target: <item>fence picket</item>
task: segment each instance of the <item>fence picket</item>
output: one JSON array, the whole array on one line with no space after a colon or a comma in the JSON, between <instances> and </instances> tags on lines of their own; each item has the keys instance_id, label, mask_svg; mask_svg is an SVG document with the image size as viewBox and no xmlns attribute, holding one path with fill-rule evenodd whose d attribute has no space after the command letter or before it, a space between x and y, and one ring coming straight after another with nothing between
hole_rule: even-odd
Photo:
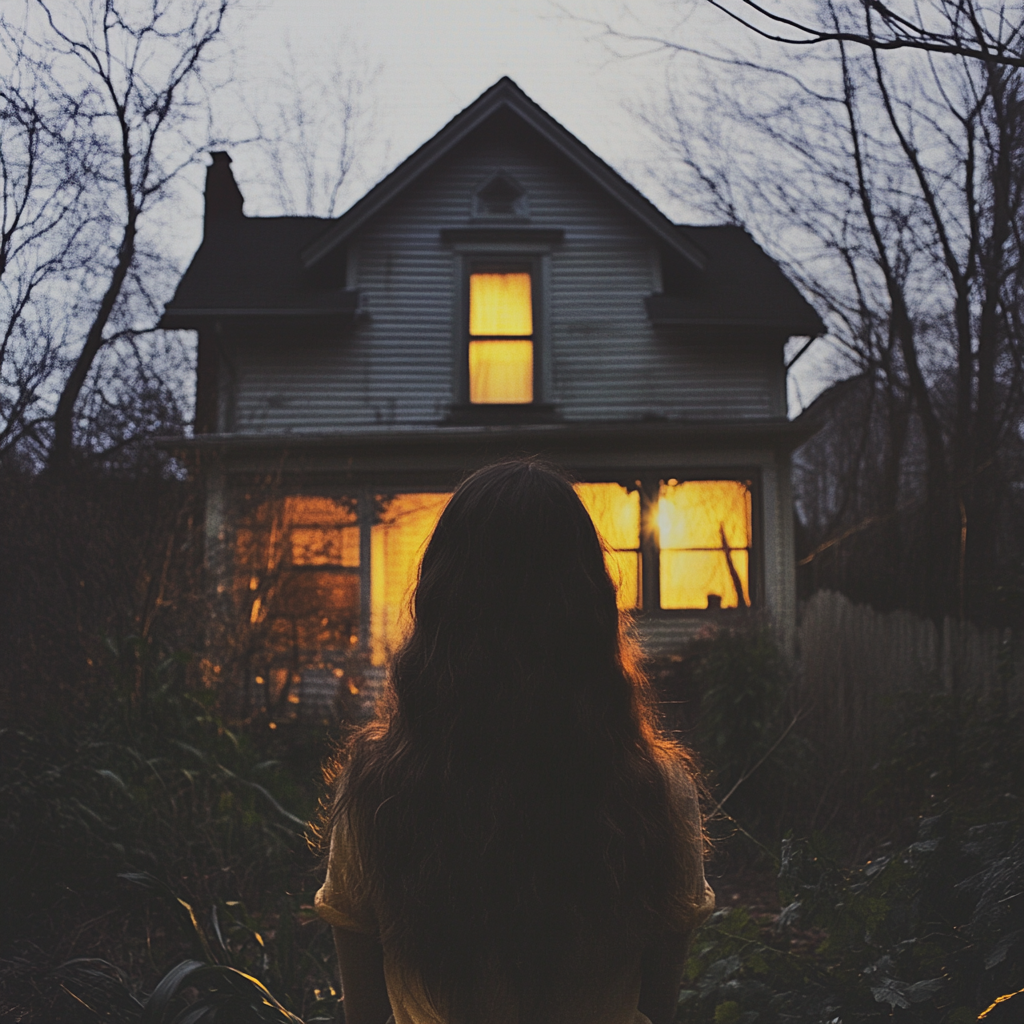
<instances>
[{"instance_id":1,"label":"fence picket","mask_svg":"<svg viewBox=\"0 0 1024 1024\"><path fill-rule=\"evenodd\" d=\"M940 630L933 622L906 611L879 612L866 605L857 605L840 593L824 590L816 592L802 607L797 632L797 698L805 716L805 730L851 762L866 763L876 758L892 739L893 711L902 693L942 690L1002 701L1007 709L1020 708L1024 699L1024 639L1008 630L982 629L972 623L946 618Z\"/></svg>"}]
</instances>

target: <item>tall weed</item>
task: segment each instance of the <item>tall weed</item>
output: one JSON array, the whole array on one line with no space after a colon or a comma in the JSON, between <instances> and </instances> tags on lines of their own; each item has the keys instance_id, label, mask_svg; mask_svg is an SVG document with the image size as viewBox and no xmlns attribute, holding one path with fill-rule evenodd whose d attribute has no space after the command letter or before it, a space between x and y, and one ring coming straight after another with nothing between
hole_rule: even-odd
<instances>
[{"instance_id":1,"label":"tall weed","mask_svg":"<svg viewBox=\"0 0 1024 1024\"><path fill-rule=\"evenodd\" d=\"M309 851L305 823L316 807L315 767L327 743L307 730L290 751L287 727L265 739L233 730L215 715L212 693L188 687L187 659L136 638L106 647L107 698L90 713L47 729L6 729L0 739L0 894L7 911L0 922L4 947L24 960L27 949L50 949L67 960L87 954L114 961L140 985L152 984L174 959L186 954L249 974L283 992L292 1009L299 1010L334 990L330 935L311 910L316 861ZM118 933L94 932L91 939L69 937L65 923L102 918L113 909Z\"/></svg>"},{"instance_id":2,"label":"tall weed","mask_svg":"<svg viewBox=\"0 0 1024 1024\"><path fill-rule=\"evenodd\" d=\"M762 842L775 843L784 832L793 809L792 800L802 793L806 763L805 751L797 733L789 697L792 674L771 630L760 625L746 628L723 629L695 641L688 654L695 659L693 679L701 707L692 739L709 773L715 808Z\"/></svg>"}]
</instances>

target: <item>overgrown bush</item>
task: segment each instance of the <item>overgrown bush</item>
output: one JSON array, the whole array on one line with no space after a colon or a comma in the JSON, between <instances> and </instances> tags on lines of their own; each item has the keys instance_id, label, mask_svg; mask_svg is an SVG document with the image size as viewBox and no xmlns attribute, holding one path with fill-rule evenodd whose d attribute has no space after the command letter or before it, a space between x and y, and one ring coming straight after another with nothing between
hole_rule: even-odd
<instances>
[{"instance_id":1,"label":"overgrown bush","mask_svg":"<svg viewBox=\"0 0 1024 1024\"><path fill-rule=\"evenodd\" d=\"M699 714L690 738L707 770L715 804L746 831L763 841L776 842L786 829L796 796L804 791L805 751L794 728L794 714L789 698L791 671L770 628L753 625L720 630L695 640L687 654L693 661L692 675L694 690L699 696Z\"/></svg>"},{"instance_id":2,"label":"overgrown bush","mask_svg":"<svg viewBox=\"0 0 1024 1024\"><path fill-rule=\"evenodd\" d=\"M821 836L783 842L780 883L787 905L773 922L754 920L743 908L719 910L697 936L688 966L689 985L683 992L679 1019L690 1024L772 1024L790 1021L883 1021L895 1019L923 1024L966 1024L992 1005L987 1021L1019 1021L1024 993L1011 1009L1009 1000L996 1004L999 997L1024 989L1024 830L1010 821L964 827L947 814L921 820L915 842L854 868L845 867L834 845Z\"/></svg>"},{"instance_id":3,"label":"overgrown bush","mask_svg":"<svg viewBox=\"0 0 1024 1024\"><path fill-rule=\"evenodd\" d=\"M1024 814L1024 709L1007 702L1002 694L983 694L972 690L954 695L937 687L929 692L907 692L894 710L900 742L872 768L868 798L876 818L891 821L895 815L919 812L932 813L939 807L951 806L959 815L977 824Z\"/></svg>"},{"instance_id":4,"label":"overgrown bush","mask_svg":"<svg viewBox=\"0 0 1024 1024\"><path fill-rule=\"evenodd\" d=\"M287 723L263 738L231 730L215 715L211 693L188 689L185 657L163 654L140 640L108 646L104 667L110 683L106 698L87 714L45 729L8 728L0 738L0 887L2 940L8 955L0 984L11 999L37 1007L53 1003L38 987L66 957L109 962L98 974L65 968L53 990L75 993L60 1009L60 1018L69 1021L89 998L90 985L106 992L104 1005L122 1005L125 1020L133 1019L131 1000L113 996L97 979L106 977L117 990L118 970L130 981L125 989L136 1001L176 959L189 955L252 975L279 993L291 1009L304 1013L323 999L334 1005L332 951L328 930L312 913L312 893L317 884L316 859L308 849L305 821L315 812L317 764L327 749L326 739L307 729L290 744ZM67 934L72 921L80 934Z\"/></svg>"}]
</instances>

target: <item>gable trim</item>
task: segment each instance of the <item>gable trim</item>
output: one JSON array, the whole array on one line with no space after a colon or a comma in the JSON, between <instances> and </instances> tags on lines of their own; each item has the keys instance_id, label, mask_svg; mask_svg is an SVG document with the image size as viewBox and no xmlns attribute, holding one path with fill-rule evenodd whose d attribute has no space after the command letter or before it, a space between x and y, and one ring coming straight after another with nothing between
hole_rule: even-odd
<instances>
[{"instance_id":1,"label":"gable trim","mask_svg":"<svg viewBox=\"0 0 1024 1024\"><path fill-rule=\"evenodd\" d=\"M503 77L410 156L339 218L331 229L301 252L303 267L310 269L347 240L362 226L500 109L507 108L516 114L559 152L573 163L607 194L630 212L662 242L679 254L696 270L703 270L707 261L700 249L679 235L674 224L644 196L531 99L509 78Z\"/></svg>"}]
</instances>

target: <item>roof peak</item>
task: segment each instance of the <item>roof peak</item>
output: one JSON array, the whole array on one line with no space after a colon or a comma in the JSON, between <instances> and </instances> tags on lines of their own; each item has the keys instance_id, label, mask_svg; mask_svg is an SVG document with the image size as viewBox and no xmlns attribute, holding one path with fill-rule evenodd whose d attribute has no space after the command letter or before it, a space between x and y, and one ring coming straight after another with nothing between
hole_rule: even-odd
<instances>
[{"instance_id":1,"label":"roof peak","mask_svg":"<svg viewBox=\"0 0 1024 1024\"><path fill-rule=\"evenodd\" d=\"M654 204L524 92L508 75L500 78L401 163L336 221L335 226L307 248L302 255L304 266L311 268L326 257L464 139L502 110L512 111L557 151L572 162L612 199L628 210L668 247L676 251L695 269L703 270L706 258L697 246L679 234L674 224Z\"/></svg>"}]
</instances>

